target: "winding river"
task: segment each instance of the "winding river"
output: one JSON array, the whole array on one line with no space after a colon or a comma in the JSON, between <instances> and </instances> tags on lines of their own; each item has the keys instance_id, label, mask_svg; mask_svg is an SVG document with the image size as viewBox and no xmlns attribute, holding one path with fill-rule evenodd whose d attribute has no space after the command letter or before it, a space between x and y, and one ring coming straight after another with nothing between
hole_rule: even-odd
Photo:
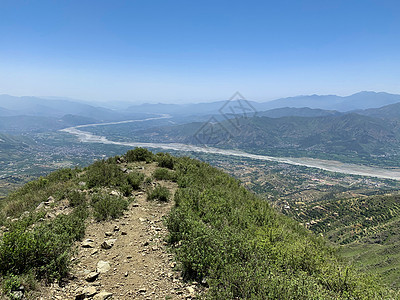
<instances>
[{"instance_id":1,"label":"winding river","mask_svg":"<svg viewBox=\"0 0 400 300\"><path fill-rule=\"evenodd\" d=\"M74 135L82 142L89 143L97 143L119 145L130 147L136 147L155 148L159 149L216 154L231 156L248 158L258 160L278 162L294 165L316 168L328 171L354 175L368 176L389 179L400 180L400 170L394 170L368 166L345 163L337 161L308 158L275 157L263 155L252 154L241 151L213 148L214 147L199 146L177 143L157 143L135 142L124 142L112 141L103 136L98 136L86 131L80 130L86 127L103 126L127 123L141 122L166 118L171 117L167 115L139 120L133 120L114 122L90 124L76 126L63 129L61 131Z\"/></svg>"}]
</instances>

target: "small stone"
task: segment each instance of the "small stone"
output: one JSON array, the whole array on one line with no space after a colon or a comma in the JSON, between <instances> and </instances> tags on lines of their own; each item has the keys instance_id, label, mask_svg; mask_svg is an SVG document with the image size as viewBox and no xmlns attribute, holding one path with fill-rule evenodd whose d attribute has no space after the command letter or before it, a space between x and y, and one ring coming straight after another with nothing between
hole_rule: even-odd
<instances>
[{"instance_id":1,"label":"small stone","mask_svg":"<svg viewBox=\"0 0 400 300\"><path fill-rule=\"evenodd\" d=\"M114 225L114 232L116 232L120 230L119 226L118 225Z\"/></svg>"},{"instance_id":2,"label":"small stone","mask_svg":"<svg viewBox=\"0 0 400 300\"><path fill-rule=\"evenodd\" d=\"M97 294L93 297L93 300L105 300L111 297L112 297L113 294L108 292L103 291Z\"/></svg>"},{"instance_id":3,"label":"small stone","mask_svg":"<svg viewBox=\"0 0 400 300\"><path fill-rule=\"evenodd\" d=\"M139 207L139 204L138 203L134 203L133 202L132 207Z\"/></svg>"},{"instance_id":4,"label":"small stone","mask_svg":"<svg viewBox=\"0 0 400 300\"><path fill-rule=\"evenodd\" d=\"M139 221L141 222L145 222L147 220L145 218L141 218L140 216Z\"/></svg>"},{"instance_id":5,"label":"small stone","mask_svg":"<svg viewBox=\"0 0 400 300\"><path fill-rule=\"evenodd\" d=\"M91 255L93 255L97 254L99 250L98 249L94 249L91 253Z\"/></svg>"},{"instance_id":6,"label":"small stone","mask_svg":"<svg viewBox=\"0 0 400 300\"><path fill-rule=\"evenodd\" d=\"M108 261L104 261L100 260L97 264L97 272L101 273L105 273L111 269L110 265Z\"/></svg>"},{"instance_id":7,"label":"small stone","mask_svg":"<svg viewBox=\"0 0 400 300\"><path fill-rule=\"evenodd\" d=\"M137 291L140 293L146 293L147 289L146 291L146 288L141 288Z\"/></svg>"},{"instance_id":8,"label":"small stone","mask_svg":"<svg viewBox=\"0 0 400 300\"><path fill-rule=\"evenodd\" d=\"M85 280L89 282L92 282L96 280L99 274L98 272L90 272L89 274L85 276Z\"/></svg>"},{"instance_id":9,"label":"small stone","mask_svg":"<svg viewBox=\"0 0 400 300\"><path fill-rule=\"evenodd\" d=\"M24 297L24 293L22 291L18 290L19 291L14 291L11 293L13 298L11 299L23 299Z\"/></svg>"},{"instance_id":10,"label":"small stone","mask_svg":"<svg viewBox=\"0 0 400 300\"><path fill-rule=\"evenodd\" d=\"M83 300L87 297L86 296L83 292L79 291L78 291L75 297L75 300ZM40 298L40 300L44 299L42 298Z\"/></svg>"},{"instance_id":11,"label":"small stone","mask_svg":"<svg viewBox=\"0 0 400 300\"><path fill-rule=\"evenodd\" d=\"M128 275L128 272L125 272L124 275L126 277L128 277L129 273Z\"/></svg>"},{"instance_id":12,"label":"small stone","mask_svg":"<svg viewBox=\"0 0 400 300\"><path fill-rule=\"evenodd\" d=\"M85 248L94 248L94 241L91 239L88 239L84 240L81 244L82 247Z\"/></svg>"},{"instance_id":13,"label":"small stone","mask_svg":"<svg viewBox=\"0 0 400 300\"><path fill-rule=\"evenodd\" d=\"M202 285L207 286L208 286L208 283L206 278L203 278L201 282Z\"/></svg>"},{"instance_id":14,"label":"small stone","mask_svg":"<svg viewBox=\"0 0 400 300\"><path fill-rule=\"evenodd\" d=\"M148 246L149 244L149 242L147 241L142 244L144 246Z\"/></svg>"},{"instance_id":15,"label":"small stone","mask_svg":"<svg viewBox=\"0 0 400 300\"><path fill-rule=\"evenodd\" d=\"M90 286L85 288L84 288L82 292L85 296L89 297L93 297L97 292L96 288L94 286Z\"/></svg>"},{"instance_id":16,"label":"small stone","mask_svg":"<svg viewBox=\"0 0 400 300\"><path fill-rule=\"evenodd\" d=\"M191 286L187 287L186 288L187 292L191 295L193 295L195 293L195 289Z\"/></svg>"},{"instance_id":17,"label":"small stone","mask_svg":"<svg viewBox=\"0 0 400 300\"><path fill-rule=\"evenodd\" d=\"M39 210L45 207L45 203L43 202L41 202L36 208L36 210Z\"/></svg>"},{"instance_id":18,"label":"small stone","mask_svg":"<svg viewBox=\"0 0 400 300\"><path fill-rule=\"evenodd\" d=\"M116 239L108 239L110 240L105 240L101 245L102 248L104 249L108 249L112 248L114 244L116 241Z\"/></svg>"},{"instance_id":19,"label":"small stone","mask_svg":"<svg viewBox=\"0 0 400 300\"><path fill-rule=\"evenodd\" d=\"M121 235L127 235L127 232L125 231L121 231Z\"/></svg>"},{"instance_id":20,"label":"small stone","mask_svg":"<svg viewBox=\"0 0 400 300\"><path fill-rule=\"evenodd\" d=\"M153 251L157 251L158 249L158 247L157 246L153 246L152 249Z\"/></svg>"},{"instance_id":21,"label":"small stone","mask_svg":"<svg viewBox=\"0 0 400 300\"><path fill-rule=\"evenodd\" d=\"M170 267L173 268L175 268L176 264L176 262L172 262L171 264L170 262Z\"/></svg>"},{"instance_id":22,"label":"small stone","mask_svg":"<svg viewBox=\"0 0 400 300\"><path fill-rule=\"evenodd\" d=\"M108 231L109 232L105 232L105 236L111 236L114 234L112 232Z\"/></svg>"}]
</instances>

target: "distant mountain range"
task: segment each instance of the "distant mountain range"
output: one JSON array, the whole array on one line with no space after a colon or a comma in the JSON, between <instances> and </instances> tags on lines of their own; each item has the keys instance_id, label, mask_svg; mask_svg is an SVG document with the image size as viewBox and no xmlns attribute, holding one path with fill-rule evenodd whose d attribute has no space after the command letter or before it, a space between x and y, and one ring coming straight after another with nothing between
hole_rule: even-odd
<instances>
[{"instance_id":1,"label":"distant mountain range","mask_svg":"<svg viewBox=\"0 0 400 300\"><path fill-rule=\"evenodd\" d=\"M226 100L207 103L175 104L150 104L132 105L128 107L121 107L121 103L116 102L118 109L110 109L102 106L85 103L79 100L53 99L34 97L16 97L8 95L0 95L0 116L15 116L20 115L54 117L61 117L68 114L91 118L100 121L107 121L124 119L135 114L154 113L170 114L174 116L185 115L207 115L218 114L227 102ZM246 102L256 111L265 111L273 109L289 107L292 108L307 108L329 110L335 110L341 112L345 112L356 110L382 107L383 106L400 102L400 95L391 94L380 92L362 92L344 97L333 95L315 95L284 98L266 102L257 102L249 100ZM271 111L268 116L275 117L279 117L280 111ZM230 106L237 106L241 104L235 100L230 102ZM111 102L106 106L113 106ZM273 116L272 113L277 113L277 116Z\"/></svg>"},{"instance_id":2,"label":"distant mountain range","mask_svg":"<svg viewBox=\"0 0 400 300\"><path fill-rule=\"evenodd\" d=\"M279 108L289 107L292 108L308 108L330 110L335 110L341 112L346 112L356 110L381 107L387 105L400 102L400 95L392 94L381 92L362 92L344 97L333 95L315 95L284 98L279 99L262 103L249 100L247 102L257 111L264 111ZM208 103L184 104L146 104L130 106L126 111L140 113L167 113L173 115L184 115L215 114L219 114L222 107L226 104L227 100ZM238 106L238 101L232 101L230 106Z\"/></svg>"},{"instance_id":3,"label":"distant mountain range","mask_svg":"<svg viewBox=\"0 0 400 300\"><path fill-rule=\"evenodd\" d=\"M251 101L244 102L236 100L229 103L225 101L220 101L208 103L182 104L152 104L132 105L126 108L121 108L121 103L116 104L120 109L112 109L90 105L79 100L75 101L67 99L47 99L35 97L16 97L8 95L0 95L0 132L12 133L37 132L49 130L56 130L70 126L85 124L145 118L157 114L169 114L174 118L170 120L179 124L197 121L202 122L210 118L220 121L230 117L236 117L234 109L245 105L249 112L248 117L256 116L273 118L290 117L336 117L352 111L359 115L396 120L400 115L400 95L371 92L361 92L350 96L344 97L333 95L320 96L316 95L284 98L262 103Z\"/></svg>"},{"instance_id":4,"label":"distant mountain range","mask_svg":"<svg viewBox=\"0 0 400 300\"><path fill-rule=\"evenodd\" d=\"M51 99L46 99L35 97L16 97L8 95L0 95L0 132L15 134L39 132L61 129L67 127L85 124L145 118L153 115L147 114L113 110L106 108L93 106L88 104L69 100Z\"/></svg>"},{"instance_id":5,"label":"distant mountain range","mask_svg":"<svg viewBox=\"0 0 400 300\"><path fill-rule=\"evenodd\" d=\"M305 108L282 108L258 113L256 117L247 118L243 117L232 120L227 120L217 123L196 122L182 125L167 126L135 132L135 137L152 142L178 142L197 145L202 144L223 148L240 149L252 152L275 155L316 156L327 155L341 157L352 157L354 161L360 157L389 157L398 159L400 154L400 102L379 108L344 113L335 111Z\"/></svg>"},{"instance_id":6,"label":"distant mountain range","mask_svg":"<svg viewBox=\"0 0 400 300\"><path fill-rule=\"evenodd\" d=\"M361 109L376 108L400 102L400 95L392 94L381 92L370 92L364 91L348 96L343 97L334 95L321 95L301 96L278 99L273 101L261 103L260 105L256 105L258 110L265 110L284 107L289 107L302 108L300 107L316 108L328 110L336 110L342 112L346 112Z\"/></svg>"},{"instance_id":7,"label":"distant mountain range","mask_svg":"<svg viewBox=\"0 0 400 300\"><path fill-rule=\"evenodd\" d=\"M101 107L97 107L82 103L66 100L52 100L33 97L16 97L8 95L0 95L0 116L14 116L21 115L47 117L62 117L68 114L95 119L101 121L108 121L120 119L125 119L128 115Z\"/></svg>"}]
</instances>

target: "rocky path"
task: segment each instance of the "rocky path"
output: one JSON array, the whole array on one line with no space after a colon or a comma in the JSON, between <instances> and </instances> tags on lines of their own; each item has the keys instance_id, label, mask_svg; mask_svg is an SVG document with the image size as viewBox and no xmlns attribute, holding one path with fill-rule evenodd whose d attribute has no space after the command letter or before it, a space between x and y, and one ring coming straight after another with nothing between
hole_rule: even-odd
<instances>
[{"instance_id":1,"label":"rocky path","mask_svg":"<svg viewBox=\"0 0 400 300\"><path fill-rule=\"evenodd\" d=\"M193 282L188 283L183 281L177 268L173 254L168 251L165 239L167 232L163 221L173 205L173 201L162 203L154 201L147 201L145 192L137 192L134 202L120 219L104 222L89 221L83 241L78 244L78 253L75 258L78 262L73 272L73 278L63 287L53 284L45 293L42 299L188 299L194 299L201 288L197 283ZM169 182L160 182L163 186L167 186L172 193L178 188L175 183Z\"/></svg>"}]
</instances>

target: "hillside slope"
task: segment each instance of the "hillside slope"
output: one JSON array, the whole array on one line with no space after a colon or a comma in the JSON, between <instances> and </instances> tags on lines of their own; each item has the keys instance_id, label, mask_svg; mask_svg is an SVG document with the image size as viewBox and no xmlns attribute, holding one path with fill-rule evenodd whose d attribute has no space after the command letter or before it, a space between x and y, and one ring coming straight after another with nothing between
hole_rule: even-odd
<instances>
[{"instance_id":1,"label":"hillside slope","mask_svg":"<svg viewBox=\"0 0 400 300\"><path fill-rule=\"evenodd\" d=\"M257 116L260 117L278 118L285 117L293 116L302 117L317 117L337 115L343 114L336 111L332 110L312 109L307 107L297 108L289 107L285 107L283 108L278 108L265 111L257 112Z\"/></svg>"},{"instance_id":2,"label":"hillside slope","mask_svg":"<svg viewBox=\"0 0 400 300\"><path fill-rule=\"evenodd\" d=\"M207 164L188 158L175 158L165 154L154 154L138 147L123 156L97 162L84 169L64 169L29 183L1 202L2 236L0 242L0 269L4 294L13 295L54 295L60 297L70 296L73 290L82 299L96 293L93 299L106 299L112 292L114 299L125 299L130 291L139 298L171 297L180 298L207 289L206 296L212 299L362 299L391 298L390 293L376 279L367 274L361 274L346 264L335 254L335 250L296 222L274 210L270 205L241 186L240 182ZM187 284L168 275L169 254L161 255L164 241L178 260L177 266ZM84 272L94 270L97 259L108 261L111 269L105 274L98 270L100 274ZM42 288L34 292L34 278L41 279L43 284L57 281L62 287ZM96 248L106 237L111 237L99 251L82 250L82 246ZM161 264L158 269L160 285L146 279L158 272L154 269L157 264ZM167 232L162 229L160 220L163 214L167 214L166 221ZM78 254L71 252L74 245L80 246ZM78 266L70 264L80 258ZM141 262L137 255L138 250L143 257ZM141 245L142 238L149 242ZM137 263L128 263L131 258ZM145 280L149 284L143 287Z\"/></svg>"},{"instance_id":3,"label":"hillside slope","mask_svg":"<svg viewBox=\"0 0 400 300\"><path fill-rule=\"evenodd\" d=\"M313 202L306 205L298 210L287 210L288 214L307 225L311 230L317 234L322 234L327 238L336 244L341 245L340 250L346 257L351 258L362 270L371 270L379 273L386 281L396 288L400 287L400 265L399 260L400 254L398 245L400 238L399 226L400 222L399 211L400 213L400 195L396 192L384 195L364 196L355 198L343 199L338 199L330 198L323 200Z\"/></svg>"},{"instance_id":4,"label":"hillside slope","mask_svg":"<svg viewBox=\"0 0 400 300\"><path fill-rule=\"evenodd\" d=\"M390 120L397 120L397 122L400 118L400 103L397 103L385 106L379 108L362 110L363 111L357 111L357 113L368 116L380 118Z\"/></svg>"}]
</instances>

